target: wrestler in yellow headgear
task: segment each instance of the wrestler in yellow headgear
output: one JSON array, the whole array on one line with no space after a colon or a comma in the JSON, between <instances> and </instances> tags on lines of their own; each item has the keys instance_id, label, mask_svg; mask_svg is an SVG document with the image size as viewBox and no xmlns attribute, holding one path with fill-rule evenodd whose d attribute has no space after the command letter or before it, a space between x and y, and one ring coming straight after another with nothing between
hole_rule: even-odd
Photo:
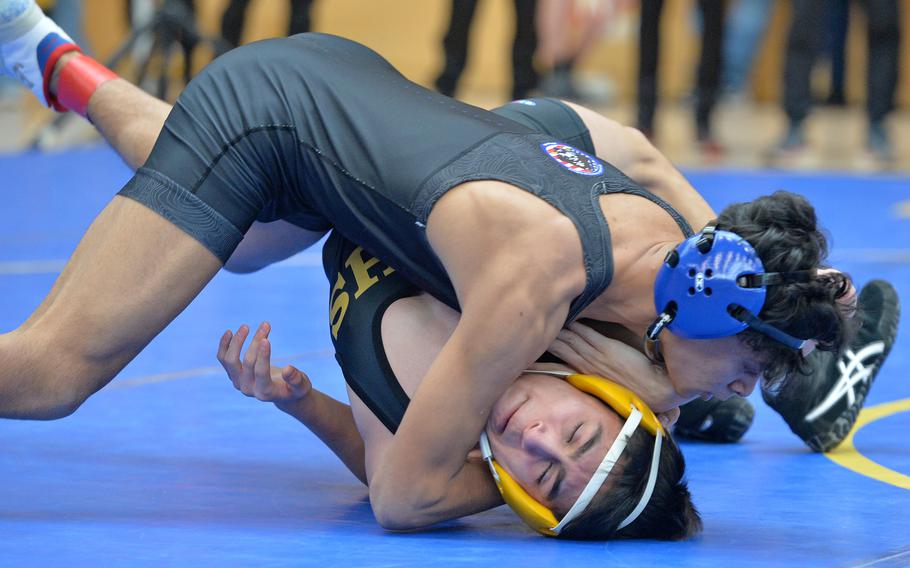
<instances>
[{"instance_id":1,"label":"wrestler in yellow headgear","mask_svg":"<svg viewBox=\"0 0 910 568\"><path fill-rule=\"evenodd\" d=\"M662 440L666 432L653 411L636 395L625 387L600 377L557 371L526 371L530 373L544 374L563 378L573 386L601 400L626 419L625 424L601 463L575 503L561 520L557 521L553 512L530 496L494 459L486 433L481 434L480 444L483 457L488 463L496 483L505 501L527 525L544 535L557 536L573 520L583 512L606 480L613 467L619 459L631 436L639 425L656 437L648 482L640 501L630 514L618 525L619 530L632 523L647 506L656 483Z\"/></svg>"}]
</instances>

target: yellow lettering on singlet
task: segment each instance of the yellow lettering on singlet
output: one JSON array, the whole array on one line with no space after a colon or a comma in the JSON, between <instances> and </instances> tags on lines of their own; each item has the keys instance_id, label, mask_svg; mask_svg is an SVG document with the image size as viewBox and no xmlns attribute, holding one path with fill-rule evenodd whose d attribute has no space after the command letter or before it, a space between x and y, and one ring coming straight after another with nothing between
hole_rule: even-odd
<instances>
[{"instance_id":1,"label":"yellow lettering on singlet","mask_svg":"<svg viewBox=\"0 0 910 568\"><path fill-rule=\"evenodd\" d=\"M342 323L350 301L349 293L343 290L346 282L343 276L339 273L337 276L336 282L332 290L331 296L330 319L331 331L333 338L337 339L338 333Z\"/></svg>"},{"instance_id":2,"label":"yellow lettering on singlet","mask_svg":"<svg viewBox=\"0 0 910 568\"><path fill-rule=\"evenodd\" d=\"M369 269L380 262L377 258L371 257L365 260L362 256L363 248L358 246L349 256L345 263L345 267L350 268L357 284L357 289L353 297L357 299L367 290L378 281L378 277L369 274Z\"/></svg>"},{"instance_id":3,"label":"yellow lettering on singlet","mask_svg":"<svg viewBox=\"0 0 910 568\"><path fill-rule=\"evenodd\" d=\"M356 247L346 260L344 265L349 271L353 278L356 289L352 294L355 301L379 281L379 276L370 275L369 270L380 262L376 257L363 258L363 251L362 247ZM331 293L331 301L330 316L331 332L334 339L338 339L338 334L344 320L345 314L352 300L350 292L343 289L349 285L339 270L336 281ZM382 272L382 276L388 276L396 271L387 265Z\"/></svg>"}]
</instances>

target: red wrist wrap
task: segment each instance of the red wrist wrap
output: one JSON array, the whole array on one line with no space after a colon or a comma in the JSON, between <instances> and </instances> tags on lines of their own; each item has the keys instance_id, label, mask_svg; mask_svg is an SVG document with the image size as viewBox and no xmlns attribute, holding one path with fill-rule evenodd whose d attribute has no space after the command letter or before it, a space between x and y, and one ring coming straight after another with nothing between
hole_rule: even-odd
<instances>
[{"instance_id":1,"label":"red wrist wrap","mask_svg":"<svg viewBox=\"0 0 910 568\"><path fill-rule=\"evenodd\" d=\"M65 63L59 74L56 97L56 103L87 118L87 108L92 95L100 85L110 80L118 78L117 74L102 65L95 60L80 53Z\"/></svg>"},{"instance_id":2,"label":"red wrist wrap","mask_svg":"<svg viewBox=\"0 0 910 568\"><path fill-rule=\"evenodd\" d=\"M60 58L65 54L74 51L81 53L81 49L76 44L70 43L63 43L54 49L45 64L43 72L43 84L45 100L48 101L50 107L59 112L65 112L66 110L49 91L52 75L56 65Z\"/></svg>"}]
</instances>

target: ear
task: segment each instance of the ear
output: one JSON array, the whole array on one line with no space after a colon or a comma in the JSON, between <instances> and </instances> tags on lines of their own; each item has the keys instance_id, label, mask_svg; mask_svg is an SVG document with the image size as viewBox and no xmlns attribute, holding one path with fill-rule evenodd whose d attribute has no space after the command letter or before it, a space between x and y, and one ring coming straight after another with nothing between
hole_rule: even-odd
<instances>
[{"instance_id":1,"label":"ear","mask_svg":"<svg viewBox=\"0 0 910 568\"><path fill-rule=\"evenodd\" d=\"M474 448L468 452L467 457L467 461L473 461L482 462L483 460L482 453L479 448Z\"/></svg>"}]
</instances>

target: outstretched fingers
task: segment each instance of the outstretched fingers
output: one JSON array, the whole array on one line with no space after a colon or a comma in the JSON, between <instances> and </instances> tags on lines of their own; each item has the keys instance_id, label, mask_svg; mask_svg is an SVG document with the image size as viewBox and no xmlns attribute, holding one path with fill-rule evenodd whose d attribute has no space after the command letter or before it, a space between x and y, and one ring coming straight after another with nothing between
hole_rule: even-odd
<instances>
[{"instance_id":1,"label":"outstretched fingers","mask_svg":"<svg viewBox=\"0 0 910 568\"><path fill-rule=\"evenodd\" d=\"M243 368L242 372L246 380L251 383L254 381L254 369L259 353L259 345L262 339L268 337L270 330L270 326L267 322L263 322L257 329L243 358Z\"/></svg>"},{"instance_id":2,"label":"outstretched fingers","mask_svg":"<svg viewBox=\"0 0 910 568\"><path fill-rule=\"evenodd\" d=\"M270 331L270 325L264 321L257 329L245 354L241 357L244 344L251 329L245 324L241 325L235 334L228 330L222 336L219 342L218 359L230 378L235 388L248 396L255 396L256 377L255 373L262 341L267 338ZM265 363L267 367L269 358L267 355Z\"/></svg>"},{"instance_id":3,"label":"outstretched fingers","mask_svg":"<svg viewBox=\"0 0 910 568\"><path fill-rule=\"evenodd\" d=\"M309 379L303 372L290 365L281 369L271 366L271 344L268 337L271 330L269 322L263 322L256 330L245 353L241 356L244 344L250 332L249 326L241 325L235 334L228 330L220 338L218 350L218 359L226 371L235 388L245 395L265 402L286 403L293 402L306 396L313 388Z\"/></svg>"},{"instance_id":4,"label":"outstretched fingers","mask_svg":"<svg viewBox=\"0 0 910 568\"><path fill-rule=\"evenodd\" d=\"M251 344L249 351L257 351L257 356L253 368L253 391L256 398L263 400L267 400L271 397L273 389L273 383L271 375L271 366L270 362L271 350L270 342L266 336Z\"/></svg>"},{"instance_id":5,"label":"outstretched fingers","mask_svg":"<svg viewBox=\"0 0 910 568\"><path fill-rule=\"evenodd\" d=\"M312 385L309 379L305 374L292 365L288 365L282 369L281 374L282 378L288 386L291 394L294 399L299 399L307 395L311 389Z\"/></svg>"},{"instance_id":6,"label":"outstretched fingers","mask_svg":"<svg viewBox=\"0 0 910 568\"><path fill-rule=\"evenodd\" d=\"M244 343L249 332L248 326L243 323L233 335L229 329L222 337L219 348L218 360L234 381L236 373L238 376L242 366L240 359L240 354ZM227 346L222 349L226 340Z\"/></svg>"}]
</instances>

